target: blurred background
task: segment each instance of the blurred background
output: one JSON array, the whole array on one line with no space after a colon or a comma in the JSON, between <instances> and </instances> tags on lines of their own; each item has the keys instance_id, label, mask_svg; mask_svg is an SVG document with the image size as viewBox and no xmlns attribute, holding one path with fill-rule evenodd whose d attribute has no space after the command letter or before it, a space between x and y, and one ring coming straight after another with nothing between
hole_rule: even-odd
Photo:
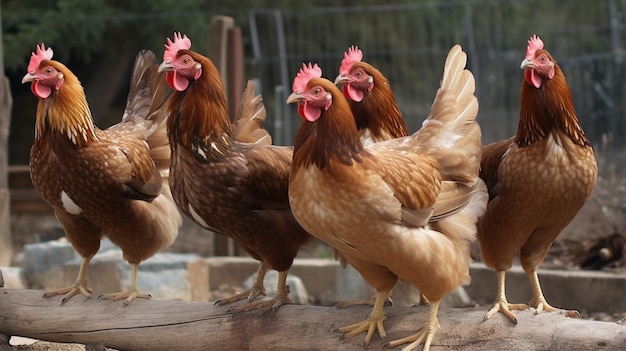
<instances>
[{"instance_id":1,"label":"blurred background","mask_svg":"<svg viewBox=\"0 0 626 351\"><path fill-rule=\"evenodd\" d=\"M562 68L568 80L580 120L595 149L600 171L598 185L585 216L580 216L567 230L575 237L597 236L625 231L626 187L623 176L626 171L626 88L625 84L626 0L465 0L428 0L398 3L370 0L296 1L278 0L150 0L3 0L1 4L4 62L14 100L9 135L9 164L27 177L9 177L9 188L27 187L29 180L21 165L27 165L33 130L37 100L21 81L31 53L40 41L54 48L55 58L63 62L77 74L83 84L97 125L104 128L120 120L125 103L132 63L138 50L149 49L161 57L165 38L175 31L186 33L192 40L194 50L205 54L212 44L209 29L217 15L230 16L241 31L243 58L243 79L254 79L258 91L263 95L268 115L266 125L276 144L291 145L300 121L293 106L284 104L294 76L303 62L318 62L327 78L334 79L345 50L351 45L357 45L364 51L364 59L378 67L389 79L411 132L417 130L428 113L440 80L446 53L458 42L468 54L468 66L475 75L480 106L479 116L485 144L516 133L522 72L519 67L524 57L528 37L538 34Z\"/></svg>"}]
</instances>

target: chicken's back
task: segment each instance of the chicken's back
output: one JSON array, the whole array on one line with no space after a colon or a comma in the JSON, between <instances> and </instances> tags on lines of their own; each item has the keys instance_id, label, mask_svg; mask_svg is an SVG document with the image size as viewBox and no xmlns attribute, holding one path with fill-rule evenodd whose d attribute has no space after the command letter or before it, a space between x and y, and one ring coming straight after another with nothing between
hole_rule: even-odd
<instances>
[{"instance_id":1,"label":"chicken's back","mask_svg":"<svg viewBox=\"0 0 626 351\"><path fill-rule=\"evenodd\" d=\"M311 236L294 220L289 204L287 189L293 149L289 147L235 143L223 154L213 150L218 159L209 161L193 150L181 147L175 148L171 167L177 171L171 173L170 183L176 202L181 210L203 228L235 239L241 247L255 259L262 259L270 263L272 268L282 271L289 268L299 249Z\"/></svg>"}]
</instances>

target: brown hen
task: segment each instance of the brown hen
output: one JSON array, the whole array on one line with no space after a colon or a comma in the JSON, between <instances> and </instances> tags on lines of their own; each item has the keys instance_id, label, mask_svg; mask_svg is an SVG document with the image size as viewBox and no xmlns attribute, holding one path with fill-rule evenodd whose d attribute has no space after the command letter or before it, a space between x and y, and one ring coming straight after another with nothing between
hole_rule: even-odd
<instances>
[{"instance_id":1,"label":"brown hen","mask_svg":"<svg viewBox=\"0 0 626 351\"><path fill-rule=\"evenodd\" d=\"M562 70L538 37L532 36L528 42L526 56L521 65L525 75L522 84L520 115L517 134L511 138L484 146L480 176L488 186L490 198L485 215L478 222L478 237L483 262L497 272L498 290L495 306L486 314L485 320L500 311L516 324L518 319L509 311L528 308L523 304L509 304L505 295L505 274L512 264L515 254L519 251L521 264L529 279L533 292L533 297L529 304L538 311L553 311L557 309L547 303L540 286L537 270L544 259L553 241L576 215L592 192L597 180L597 167L592 148L583 131L575 111L572 97Z\"/></svg>"},{"instance_id":2,"label":"brown hen","mask_svg":"<svg viewBox=\"0 0 626 351\"><path fill-rule=\"evenodd\" d=\"M76 281L72 286L45 293L44 298L65 293L62 303L79 293L89 297L92 290L87 286L86 273L89 262L99 249L101 239L105 236L122 249L124 257L132 266L131 288L127 291L100 296L109 299L125 299L125 305L137 297L148 299L150 295L138 292L137 279L138 265L175 240L182 219L173 201L167 182L170 155L165 122L167 115L162 107L170 92L161 74L157 74L158 65L153 54L148 51L140 52L135 63L127 105L121 122L105 130L98 129L94 124L82 86L76 76L62 63L52 60L52 48L45 49L42 43L32 56L22 83L31 82L31 90L39 99L36 116L35 137L30 156L30 172L33 185L43 199L51 205L69 240L83 259Z\"/></svg>"},{"instance_id":3,"label":"brown hen","mask_svg":"<svg viewBox=\"0 0 626 351\"><path fill-rule=\"evenodd\" d=\"M258 128L265 119L265 111L260 98L252 100L257 108L238 118L240 124L235 127L231 124L221 77L210 59L190 50L191 42L188 37L175 33L173 42L168 38L160 70L168 71L167 81L175 90L167 105L172 117L168 121L168 130L172 152L170 182L174 198L181 211L203 228L232 238L251 256L260 262L255 283L249 290L217 303L224 304L247 298L250 303L257 297L265 294L263 279L269 268L280 272L276 296L270 300L262 300L229 309L232 313L269 307L277 308L284 303L291 303L286 279L288 271L300 248L311 237L293 218L288 199L288 181L293 149L288 147L270 145L271 139L267 131ZM234 130L238 131L240 140L257 141L252 143L239 142L234 135ZM243 120L256 126L245 128Z\"/></svg>"},{"instance_id":4,"label":"brown hen","mask_svg":"<svg viewBox=\"0 0 626 351\"><path fill-rule=\"evenodd\" d=\"M383 305L398 279L414 285L431 301L428 322L414 334L390 343L392 347L409 343L405 350L412 350L422 344L427 351L439 326L437 315L440 301L444 295L469 282L469 242L475 238L477 217L483 213L487 199L486 187L478 177L481 147L479 126L476 122L478 103L474 93L474 77L465 67L466 55L458 45L450 50L444 68L444 75L429 116L419 131L413 135L363 146L347 100L333 83L322 77L318 66L304 66L293 81L293 92L286 102L297 102L299 115L305 120L297 131L289 192L289 197L294 215L305 229L337 250L377 292L373 309L368 319L339 329L348 338L364 332L367 345L376 330L385 339Z\"/></svg>"}]
</instances>

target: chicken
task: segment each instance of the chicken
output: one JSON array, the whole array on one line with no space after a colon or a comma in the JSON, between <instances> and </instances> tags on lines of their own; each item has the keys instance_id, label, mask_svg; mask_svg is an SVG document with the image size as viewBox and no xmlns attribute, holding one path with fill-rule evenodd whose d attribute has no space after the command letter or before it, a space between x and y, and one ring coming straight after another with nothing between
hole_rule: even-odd
<instances>
[{"instance_id":1,"label":"chicken","mask_svg":"<svg viewBox=\"0 0 626 351\"><path fill-rule=\"evenodd\" d=\"M350 108L355 118L356 124L360 134L362 143L366 146L372 143L407 136L409 133L388 80L378 69L362 60L363 54L359 47L351 46L344 55L335 84L343 84L343 93L349 100Z\"/></svg>"},{"instance_id":2,"label":"chicken","mask_svg":"<svg viewBox=\"0 0 626 351\"><path fill-rule=\"evenodd\" d=\"M249 290L218 302L223 305L247 298L249 304L231 308L230 312L234 313L269 307L276 309L283 304L292 302L286 282L287 273L300 247L312 238L298 223L292 215L288 198L288 180L293 151L292 147L270 145L272 140L266 130L258 129L258 121L265 120L265 111L260 99L254 100L260 105L238 121L249 120L257 125L248 129L241 122L235 129L231 124L220 74L210 59L190 50L191 42L188 37L175 33L173 42L168 37L160 70L167 71L167 81L175 90L168 102L168 110L172 113L167 125L172 153L170 183L175 200L181 211L203 228L232 238L251 256L260 262L255 283ZM266 273L270 268L279 271L277 293L273 299L251 302L260 295L265 295L263 280ZM239 142L234 136L234 129L240 132L239 139L244 140L252 133L257 133L254 143Z\"/></svg>"},{"instance_id":3,"label":"chicken","mask_svg":"<svg viewBox=\"0 0 626 351\"><path fill-rule=\"evenodd\" d=\"M138 264L173 242L177 236L182 219L172 199L167 180L170 155L165 122L167 116L161 108L170 92L161 75L157 74L158 64L150 51L139 52L135 63L127 105L121 122L105 130L98 129L94 124L82 86L76 76L62 63L52 60L53 51L41 44L32 55L22 83L31 82L31 90L39 99L36 115L35 136L30 155L30 173L33 185L41 197L51 205L70 242L83 259L76 281L71 287L46 292L44 298L64 294L62 304L78 293L90 297L91 290L87 285L86 272L89 262L98 251L101 239L105 236L122 249L124 257L132 267L130 290L99 296L106 299L125 299L124 306L136 298L150 298L150 294L140 293L137 283Z\"/></svg>"},{"instance_id":4,"label":"chicken","mask_svg":"<svg viewBox=\"0 0 626 351\"><path fill-rule=\"evenodd\" d=\"M533 35L528 42L526 56L521 65L525 71L522 85L520 117L516 136L484 146L480 175L489 188L489 201L486 213L479 220L477 237L480 245L482 261L497 272L498 290L495 306L486 314L485 320L500 311L516 324L518 320L510 310L518 310L528 308L523 304L508 304L505 294L505 273L511 266L515 253L519 251L521 264L529 279L533 292L533 297L529 304L538 311L555 311L546 301L538 281L537 269L544 259L552 243L566 225L573 219L595 187L597 176L597 167L592 148L584 133L576 114L571 94L562 71L551 55L545 50L542 40ZM571 310L568 316L577 313Z\"/></svg>"},{"instance_id":5,"label":"chicken","mask_svg":"<svg viewBox=\"0 0 626 351\"><path fill-rule=\"evenodd\" d=\"M362 61L363 55L362 51L356 46L351 46L345 53L339 69L339 74L335 79L334 84L342 84L342 92L348 99L350 108L353 113L362 144L366 146L373 143L401 137L408 136L409 132L388 80L378 69L366 62ZM338 302L334 306L341 307L363 304L372 304L374 300L368 299L348 302ZM420 293L420 304L428 304L427 299ZM341 264L345 266L343 258L339 257ZM392 304L390 299L387 304Z\"/></svg>"},{"instance_id":6,"label":"chicken","mask_svg":"<svg viewBox=\"0 0 626 351\"><path fill-rule=\"evenodd\" d=\"M465 67L466 55L457 44L451 50L445 63L443 80L433 103L430 115L419 131L410 136L363 146L347 100L332 82L321 77L321 69L316 65L304 65L294 80L293 91L286 102L298 104L298 113L304 120L297 132L289 188L289 198L294 216L309 233L336 249L377 292L374 307L368 319L339 329L348 338L366 331L365 344L369 343L375 331L385 338L383 305L398 279L414 284L430 301L428 322L417 333L389 343L393 347L410 342L404 350L413 350L422 343L427 351L439 326L437 316L440 300L460 285L469 283L469 243L475 238L477 217L484 211L487 199L486 187L478 177L481 147L481 132L476 120L478 103L474 93L474 77Z\"/></svg>"}]
</instances>

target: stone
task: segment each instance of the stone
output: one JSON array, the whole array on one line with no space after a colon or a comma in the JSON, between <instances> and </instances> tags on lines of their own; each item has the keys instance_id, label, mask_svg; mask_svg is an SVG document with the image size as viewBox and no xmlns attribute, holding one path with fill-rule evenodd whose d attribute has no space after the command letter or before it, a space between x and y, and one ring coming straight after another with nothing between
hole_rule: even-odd
<instances>
[{"instance_id":1,"label":"stone","mask_svg":"<svg viewBox=\"0 0 626 351\"><path fill-rule=\"evenodd\" d=\"M28 286L23 269L19 267L0 267L0 270L4 284L4 288L11 289L26 289Z\"/></svg>"},{"instance_id":2,"label":"stone","mask_svg":"<svg viewBox=\"0 0 626 351\"><path fill-rule=\"evenodd\" d=\"M41 289L54 289L63 287L65 283L63 268L66 262L79 258L79 256L67 240L58 240L41 243L29 244L24 246L23 266L25 273L26 279L30 288Z\"/></svg>"}]
</instances>

